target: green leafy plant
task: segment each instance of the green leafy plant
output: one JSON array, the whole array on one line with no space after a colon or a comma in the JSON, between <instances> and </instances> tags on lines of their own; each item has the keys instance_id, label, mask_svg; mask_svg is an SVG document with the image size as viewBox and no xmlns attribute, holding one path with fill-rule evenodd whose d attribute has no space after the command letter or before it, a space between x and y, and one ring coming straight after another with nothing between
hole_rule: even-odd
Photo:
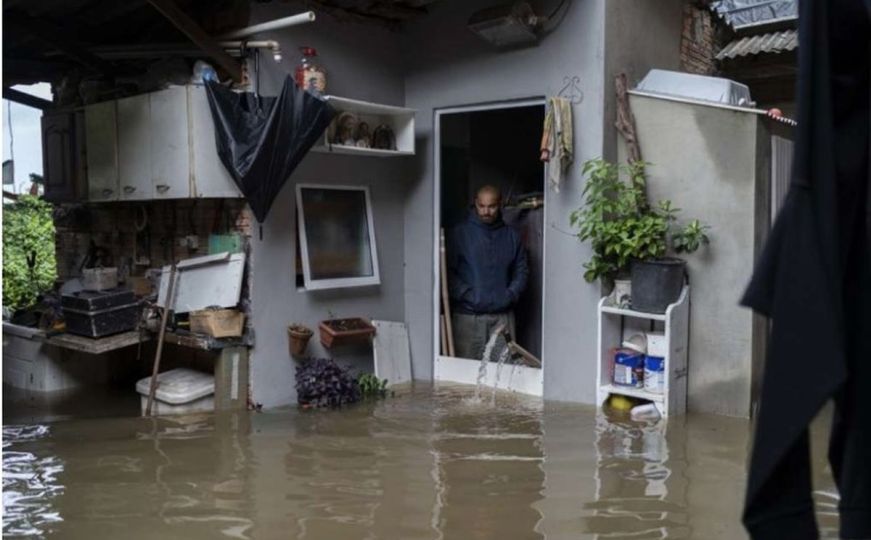
<instances>
[{"instance_id":1,"label":"green leafy plant","mask_svg":"<svg viewBox=\"0 0 871 540\"><path fill-rule=\"evenodd\" d=\"M674 208L669 200L660 200L652 207L646 197L645 163L640 162L627 165L617 165L600 158L586 161L583 166L583 172L587 179L583 193L585 204L570 214L570 225L577 229L577 236L580 241L592 243L593 257L584 264L584 277L589 283L602 278L611 279L627 275L632 262L636 260L649 260L665 257L669 247L669 237L680 209ZM691 253L710 241L707 235L709 227L694 220L681 230L671 235L674 249L677 253ZM621 176L628 177L628 182L622 180Z\"/></svg>"},{"instance_id":2,"label":"green leafy plant","mask_svg":"<svg viewBox=\"0 0 871 540\"><path fill-rule=\"evenodd\" d=\"M15 203L4 205L3 212L3 303L10 308L19 309L31 306L35 303L39 294L52 289L57 273L55 254L55 230L52 218L52 205L34 196L22 195Z\"/></svg>"},{"instance_id":3,"label":"green leafy plant","mask_svg":"<svg viewBox=\"0 0 871 540\"><path fill-rule=\"evenodd\" d=\"M375 375L368 373L359 375L357 379L361 395L364 397L385 397L387 394L387 379L379 380Z\"/></svg>"},{"instance_id":4,"label":"green leafy plant","mask_svg":"<svg viewBox=\"0 0 871 540\"><path fill-rule=\"evenodd\" d=\"M699 220L692 220L681 230L672 235L672 242L674 250L678 253L692 253L696 251L703 245L707 245L711 242L706 232L711 228L699 222Z\"/></svg>"}]
</instances>

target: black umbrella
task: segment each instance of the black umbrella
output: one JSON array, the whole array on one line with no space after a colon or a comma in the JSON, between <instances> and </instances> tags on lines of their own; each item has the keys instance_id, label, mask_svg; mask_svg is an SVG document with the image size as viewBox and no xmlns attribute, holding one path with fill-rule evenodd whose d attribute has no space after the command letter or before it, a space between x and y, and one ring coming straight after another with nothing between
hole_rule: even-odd
<instances>
[{"instance_id":1,"label":"black umbrella","mask_svg":"<svg viewBox=\"0 0 871 540\"><path fill-rule=\"evenodd\" d=\"M261 97L249 92L237 93L213 81L206 82L206 89L215 129L216 144L219 157L250 205L258 222L264 221L275 198L295 168L330 124L336 112L325 101L299 88L288 75L277 97Z\"/></svg>"}]
</instances>

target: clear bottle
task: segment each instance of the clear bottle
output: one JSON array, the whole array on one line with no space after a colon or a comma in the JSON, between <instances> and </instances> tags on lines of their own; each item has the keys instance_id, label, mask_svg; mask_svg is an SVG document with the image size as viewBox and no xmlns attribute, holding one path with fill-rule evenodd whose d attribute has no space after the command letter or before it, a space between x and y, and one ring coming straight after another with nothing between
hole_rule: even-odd
<instances>
[{"instance_id":1,"label":"clear bottle","mask_svg":"<svg viewBox=\"0 0 871 540\"><path fill-rule=\"evenodd\" d=\"M326 71L317 56L317 51L312 47L300 47L303 56L295 71L295 80L298 86L316 95L321 95L325 93L326 89Z\"/></svg>"}]
</instances>

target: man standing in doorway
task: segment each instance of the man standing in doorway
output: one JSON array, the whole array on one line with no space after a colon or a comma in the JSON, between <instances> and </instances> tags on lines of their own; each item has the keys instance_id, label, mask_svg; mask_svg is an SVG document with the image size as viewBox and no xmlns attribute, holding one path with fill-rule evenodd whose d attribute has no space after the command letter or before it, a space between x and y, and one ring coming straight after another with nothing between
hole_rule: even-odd
<instances>
[{"instance_id":1,"label":"man standing in doorway","mask_svg":"<svg viewBox=\"0 0 871 540\"><path fill-rule=\"evenodd\" d=\"M473 208L466 220L452 229L448 238L447 253L454 342L457 357L477 359L481 357L487 341L496 327L501 323L514 337L514 315L512 309L526 286L529 272L526 251L517 233L503 222L500 212L502 199L499 189L491 185L486 185L477 190Z\"/></svg>"}]
</instances>

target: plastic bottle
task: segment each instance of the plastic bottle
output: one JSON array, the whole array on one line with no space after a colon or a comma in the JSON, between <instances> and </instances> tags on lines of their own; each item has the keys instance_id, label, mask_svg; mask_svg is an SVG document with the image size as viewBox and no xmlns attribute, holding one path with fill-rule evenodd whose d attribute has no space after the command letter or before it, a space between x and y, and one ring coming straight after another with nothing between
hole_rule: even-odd
<instances>
[{"instance_id":1,"label":"plastic bottle","mask_svg":"<svg viewBox=\"0 0 871 540\"><path fill-rule=\"evenodd\" d=\"M630 417L633 421L658 420L662 417L655 404L651 403L641 405L637 406L631 409L630 413Z\"/></svg>"},{"instance_id":2,"label":"plastic bottle","mask_svg":"<svg viewBox=\"0 0 871 540\"><path fill-rule=\"evenodd\" d=\"M326 71L317 57L317 51L312 47L300 47L303 56L295 71L295 80L298 86L314 94L320 95L325 93L326 89Z\"/></svg>"}]
</instances>

